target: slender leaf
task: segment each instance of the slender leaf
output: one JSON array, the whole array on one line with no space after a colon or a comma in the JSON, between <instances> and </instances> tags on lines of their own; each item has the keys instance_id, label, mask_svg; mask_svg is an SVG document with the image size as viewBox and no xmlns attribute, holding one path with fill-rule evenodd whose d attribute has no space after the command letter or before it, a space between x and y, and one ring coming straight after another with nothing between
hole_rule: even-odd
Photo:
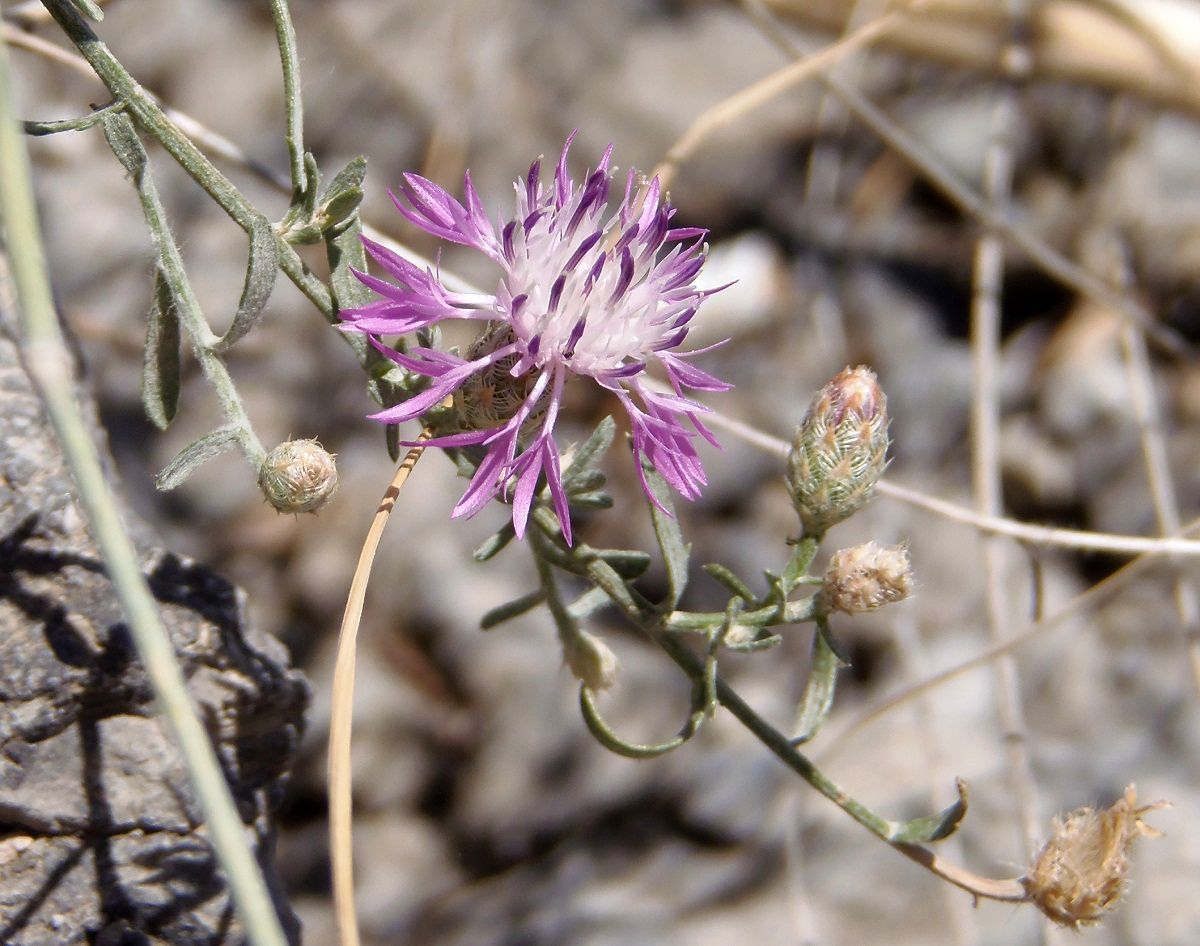
<instances>
[{"instance_id":1,"label":"slender leaf","mask_svg":"<svg viewBox=\"0 0 1200 946\"><path fill-rule=\"evenodd\" d=\"M237 310L228 331L212 346L217 352L225 351L243 337L259 323L275 282L279 265L278 245L273 227L263 215L256 215L250 235L247 268L243 289Z\"/></svg>"},{"instance_id":2,"label":"slender leaf","mask_svg":"<svg viewBox=\"0 0 1200 946\"><path fill-rule=\"evenodd\" d=\"M367 159L362 156L356 156L332 178L328 186L322 193L320 199L322 203L327 202L343 191L353 188L361 188L364 182L367 168Z\"/></svg>"},{"instance_id":3,"label":"slender leaf","mask_svg":"<svg viewBox=\"0 0 1200 946\"><path fill-rule=\"evenodd\" d=\"M753 592L745 582L731 570L725 566L718 563L709 563L702 566L703 570L726 588L733 594L741 598L747 603L755 601L756 597Z\"/></svg>"},{"instance_id":4,"label":"slender leaf","mask_svg":"<svg viewBox=\"0 0 1200 946\"><path fill-rule=\"evenodd\" d=\"M141 178L148 161L148 157L129 116L122 111L106 112L102 120L105 136L115 155L140 189L142 185Z\"/></svg>"},{"instance_id":5,"label":"slender leaf","mask_svg":"<svg viewBox=\"0 0 1200 946\"><path fill-rule=\"evenodd\" d=\"M394 462L398 462L400 457L401 450L400 441L400 429L398 424L389 424L385 426L385 445L390 458Z\"/></svg>"},{"instance_id":6,"label":"slender leaf","mask_svg":"<svg viewBox=\"0 0 1200 946\"><path fill-rule=\"evenodd\" d=\"M958 798L952 805L937 814L894 824L887 837L891 843L912 844L921 844L942 840L955 832L967 813L968 801L968 793L965 781L960 778L955 780Z\"/></svg>"},{"instance_id":7,"label":"slender leaf","mask_svg":"<svg viewBox=\"0 0 1200 946\"><path fill-rule=\"evenodd\" d=\"M569 493L583 477L591 471L598 460L609 448L613 441L615 430L615 423L610 415L601 421L590 436L575 452L562 477L564 487Z\"/></svg>"},{"instance_id":8,"label":"slender leaf","mask_svg":"<svg viewBox=\"0 0 1200 946\"><path fill-rule=\"evenodd\" d=\"M515 528L510 520L508 523L491 536L473 552L473 556L476 561L483 562L489 560L497 554L511 542L515 536Z\"/></svg>"},{"instance_id":9,"label":"slender leaf","mask_svg":"<svg viewBox=\"0 0 1200 946\"><path fill-rule=\"evenodd\" d=\"M649 567L652 560L650 555L640 550L602 549L597 549L590 552L596 557L606 562L624 579L633 579L643 574Z\"/></svg>"},{"instance_id":10,"label":"slender leaf","mask_svg":"<svg viewBox=\"0 0 1200 946\"><path fill-rule=\"evenodd\" d=\"M570 504L573 508L586 509L608 509L613 507L614 501L609 494L601 492L589 492L570 496Z\"/></svg>"},{"instance_id":11,"label":"slender leaf","mask_svg":"<svg viewBox=\"0 0 1200 946\"><path fill-rule=\"evenodd\" d=\"M581 472L573 481L569 490L569 494L594 492L605 485L607 478L600 470L592 469Z\"/></svg>"},{"instance_id":12,"label":"slender leaf","mask_svg":"<svg viewBox=\"0 0 1200 946\"><path fill-rule=\"evenodd\" d=\"M161 269L156 267L153 300L147 320L141 387L142 404L148 418L160 430L168 427L177 412L181 383L181 332L177 302Z\"/></svg>"},{"instance_id":13,"label":"slender leaf","mask_svg":"<svg viewBox=\"0 0 1200 946\"><path fill-rule=\"evenodd\" d=\"M518 598L493 608L484 614L480 622L482 630L489 630L504 622L528 612L535 607L545 601L545 592L541 589L537 589Z\"/></svg>"},{"instance_id":14,"label":"slender leaf","mask_svg":"<svg viewBox=\"0 0 1200 946\"><path fill-rule=\"evenodd\" d=\"M798 709L795 727L796 734L791 743L797 746L813 739L828 716L833 702L837 672L842 663L829 645L826 636L818 631L814 635L810 671Z\"/></svg>"},{"instance_id":15,"label":"slender leaf","mask_svg":"<svg viewBox=\"0 0 1200 946\"><path fill-rule=\"evenodd\" d=\"M104 18L104 12L94 0L71 0L72 4L84 15L96 22L101 22Z\"/></svg>"},{"instance_id":16,"label":"slender leaf","mask_svg":"<svg viewBox=\"0 0 1200 946\"><path fill-rule=\"evenodd\" d=\"M321 196L317 212L317 222L324 229L337 226L349 217L359 205L363 197L363 186L367 165L366 159L360 156L351 160L332 180Z\"/></svg>"},{"instance_id":17,"label":"slender leaf","mask_svg":"<svg viewBox=\"0 0 1200 946\"><path fill-rule=\"evenodd\" d=\"M668 596L661 605L668 610L676 607L687 585L688 579L688 568L691 546L684 541L678 520L674 513L669 487L658 472L647 467L646 480L662 508L652 503L650 509L654 530L662 553L668 581Z\"/></svg>"},{"instance_id":18,"label":"slender leaf","mask_svg":"<svg viewBox=\"0 0 1200 946\"><path fill-rule=\"evenodd\" d=\"M594 587L586 591L569 606L568 611L573 618L577 620L585 619L610 604L610 598L603 589Z\"/></svg>"},{"instance_id":19,"label":"slender leaf","mask_svg":"<svg viewBox=\"0 0 1200 946\"><path fill-rule=\"evenodd\" d=\"M159 474L156 480L156 485L159 490L166 491L173 489L181 484L203 463L237 445L240 438L240 431L232 425L219 428L187 445L176 456Z\"/></svg>"},{"instance_id":20,"label":"slender leaf","mask_svg":"<svg viewBox=\"0 0 1200 946\"><path fill-rule=\"evenodd\" d=\"M326 254L329 262L334 302L337 310L361 306L369 300L370 292L353 274L352 269L366 272L367 262L361 239L361 221L355 213L342 224L325 232Z\"/></svg>"}]
</instances>

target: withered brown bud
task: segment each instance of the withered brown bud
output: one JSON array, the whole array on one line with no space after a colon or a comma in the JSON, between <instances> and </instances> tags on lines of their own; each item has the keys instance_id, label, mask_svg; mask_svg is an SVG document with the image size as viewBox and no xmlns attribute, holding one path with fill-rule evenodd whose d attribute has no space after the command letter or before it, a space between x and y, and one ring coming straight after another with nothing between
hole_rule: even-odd
<instances>
[{"instance_id":1,"label":"withered brown bud","mask_svg":"<svg viewBox=\"0 0 1200 946\"><path fill-rule=\"evenodd\" d=\"M873 610L908 597L912 590L911 565L907 548L903 546L880 546L872 541L861 545L839 550L833 555L824 575L824 582L818 597L820 608L827 613L837 611L852 614Z\"/></svg>"},{"instance_id":2,"label":"withered brown bud","mask_svg":"<svg viewBox=\"0 0 1200 946\"><path fill-rule=\"evenodd\" d=\"M788 457L787 482L794 506L799 514L806 534L821 535L830 527L850 516L865 504L887 463L888 425L886 398L871 370L862 366L843 370L818 392L796 433Z\"/></svg>"},{"instance_id":3,"label":"withered brown bud","mask_svg":"<svg viewBox=\"0 0 1200 946\"><path fill-rule=\"evenodd\" d=\"M338 475L334 457L314 439L284 441L268 452L259 472L259 485L264 495L274 508L281 512L295 513L315 512L327 503L338 488Z\"/></svg>"},{"instance_id":4,"label":"withered brown bud","mask_svg":"<svg viewBox=\"0 0 1200 946\"><path fill-rule=\"evenodd\" d=\"M1129 869L1132 844L1141 836L1158 836L1162 833L1143 823L1142 814L1168 806L1164 801L1138 808L1135 786L1129 785L1121 799L1107 809L1082 808L1054 821L1053 832L1022 881L1032 901L1051 919L1060 924L1074 928L1097 922L1118 904Z\"/></svg>"}]
</instances>

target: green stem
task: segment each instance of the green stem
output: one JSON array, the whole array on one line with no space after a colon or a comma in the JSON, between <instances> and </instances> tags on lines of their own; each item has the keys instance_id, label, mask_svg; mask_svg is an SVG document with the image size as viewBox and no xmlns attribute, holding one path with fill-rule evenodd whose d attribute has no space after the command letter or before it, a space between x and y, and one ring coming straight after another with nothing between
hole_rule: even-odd
<instances>
[{"instance_id":1,"label":"green stem","mask_svg":"<svg viewBox=\"0 0 1200 946\"><path fill-rule=\"evenodd\" d=\"M39 227L34 206L28 156L14 115L6 45L0 39L0 212L15 283L23 353L30 376L41 394L77 486L82 505L161 710L179 746L216 851L250 942L257 946L285 946L287 942L263 878L247 842L246 832L210 741L187 692L183 676L141 569L135 548L123 526L87 426L72 396L71 360L59 328L47 278Z\"/></svg>"},{"instance_id":2,"label":"green stem","mask_svg":"<svg viewBox=\"0 0 1200 946\"><path fill-rule=\"evenodd\" d=\"M813 620L817 614L812 597L796 601L788 601L783 604L775 603L750 611L741 612L737 617L737 624L744 626L760 627L801 623ZM725 620L725 612L702 612L672 611L665 618L665 628L672 631L702 631Z\"/></svg>"},{"instance_id":3,"label":"green stem","mask_svg":"<svg viewBox=\"0 0 1200 946\"><path fill-rule=\"evenodd\" d=\"M790 740L760 716L718 675L715 687L719 701L778 758L813 787L878 837L889 842L895 829L892 822L876 814L849 796L791 744ZM695 655L682 641L664 629L662 618L640 608L630 599L624 582L610 566L600 561L592 561L587 566L588 577L596 585L602 588L630 619L636 624L697 684L703 685L705 669L703 660Z\"/></svg>"},{"instance_id":4,"label":"green stem","mask_svg":"<svg viewBox=\"0 0 1200 946\"><path fill-rule=\"evenodd\" d=\"M191 339L194 353L219 400L230 426L238 430L238 441L257 476L266 453L249 420L236 387L223 361L212 349L217 339L204 316L190 284L179 250L173 237L150 170L148 157L127 117L117 114L106 129L109 141L117 157L131 174L141 202L145 219L157 251L159 268L175 302L179 316Z\"/></svg>"},{"instance_id":5,"label":"green stem","mask_svg":"<svg viewBox=\"0 0 1200 946\"><path fill-rule=\"evenodd\" d=\"M290 161L293 195L298 196L305 192L307 185L304 157L303 126L303 115L300 91L299 65L295 33L287 0L271 0L271 4L283 73L287 127L286 138Z\"/></svg>"},{"instance_id":6,"label":"green stem","mask_svg":"<svg viewBox=\"0 0 1200 946\"><path fill-rule=\"evenodd\" d=\"M258 212L175 124L168 119L156 101L128 72L73 8L68 0L44 0L45 6L65 33L115 97L123 102L138 122L184 169L247 234L252 234ZM332 324L337 324L337 311L327 285L309 271L293 247L277 235L280 268ZM377 357L364 336L358 333L339 333L353 349L361 365L367 369L375 364Z\"/></svg>"}]
</instances>

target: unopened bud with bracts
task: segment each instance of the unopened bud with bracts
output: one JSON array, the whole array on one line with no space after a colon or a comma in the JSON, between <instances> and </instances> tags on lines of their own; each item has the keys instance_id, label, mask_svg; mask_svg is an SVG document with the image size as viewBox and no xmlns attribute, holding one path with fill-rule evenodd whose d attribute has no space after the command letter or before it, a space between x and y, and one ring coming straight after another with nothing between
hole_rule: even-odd
<instances>
[{"instance_id":1,"label":"unopened bud with bracts","mask_svg":"<svg viewBox=\"0 0 1200 946\"><path fill-rule=\"evenodd\" d=\"M615 681L619 665L618 659L609 646L600 637L583 630L563 638L563 653L564 661L574 676L591 690L596 692L610 688Z\"/></svg>"},{"instance_id":2,"label":"unopened bud with bracts","mask_svg":"<svg viewBox=\"0 0 1200 946\"><path fill-rule=\"evenodd\" d=\"M880 546L872 541L861 545L839 550L833 555L826 570L822 587L818 595L819 608L825 613L837 611L853 614L874 610L884 605L905 599L911 594L913 581L908 550L903 546Z\"/></svg>"},{"instance_id":3,"label":"unopened bud with bracts","mask_svg":"<svg viewBox=\"0 0 1200 946\"><path fill-rule=\"evenodd\" d=\"M888 425L886 398L871 370L862 366L843 370L818 392L796 433L788 456L787 481L793 503L802 521L806 535L820 536L829 528L853 514L865 504L887 463Z\"/></svg>"},{"instance_id":4,"label":"unopened bud with bracts","mask_svg":"<svg viewBox=\"0 0 1200 946\"><path fill-rule=\"evenodd\" d=\"M1028 873L1022 880L1030 898L1046 916L1060 924L1074 928L1097 922L1116 906L1122 894L1130 863L1130 848L1139 836L1158 836L1162 833L1142 822L1142 814L1168 806L1164 801L1138 808L1135 788L1130 784L1119 801L1107 809L1082 808L1054 821L1054 833L1041 850Z\"/></svg>"},{"instance_id":5,"label":"unopened bud with bracts","mask_svg":"<svg viewBox=\"0 0 1200 946\"><path fill-rule=\"evenodd\" d=\"M338 475L334 457L314 439L284 441L267 453L259 472L259 485L264 495L274 508L281 512L294 513L315 512L325 505L338 489Z\"/></svg>"}]
</instances>

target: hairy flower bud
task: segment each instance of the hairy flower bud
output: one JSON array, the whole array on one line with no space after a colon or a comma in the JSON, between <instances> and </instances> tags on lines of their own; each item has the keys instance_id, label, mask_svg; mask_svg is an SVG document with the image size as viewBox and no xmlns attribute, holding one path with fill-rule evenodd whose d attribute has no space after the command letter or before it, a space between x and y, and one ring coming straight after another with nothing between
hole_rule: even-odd
<instances>
[{"instance_id":1,"label":"hairy flower bud","mask_svg":"<svg viewBox=\"0 0 1200 946\"><path fill-rule=\"evenodd\" d=\"M1053 835L1044 846L1023 881L1030 898L1049 919L1066 926L1077 927L1098 921L1119 902L1130 864L1129 853L1134 841L1140 836L1157 836L1161 833L1142 822L1141 815L1168 806L1164 801L1138 808L1135 786L1129 785L1121 799L1107 809L1081 808L1060 819L1055 818Z\"/></svg>"},{"instance_id":2,"label":"hairy flower bud","mask_svg":"<svg viewBox=\"0 0 1200 946\"><path fill-rule=\"evenodd\" d=\"M818 603L824 612L840 611L849 614L867 612L908 597L912 590L911 566L907 549L903 546L880 546L872 541L861 545L840 550L833 555L824 575L824 584L818 595Z\"/></svg>"},{"instance_id":3,"label":"hairy flower bud","mask_svg":"<svg viewBox=\"0 0 1200 946\"><path fill-rule=\"evenodd\" d=\"M325 450L315 439L284 441L268 452L259 472L259 486L268 501L278 511L291 513L316 512L334 495L338 486L338 476L334 456Z\"/></svg>"},{"instance_id":4,"label":"hairy flower bud","mask_svg":"<svg viewBox=\"0 0 1200 946\"><path fill-rule=\"evenodd\" d=\"M887 463L888 421L885 396L871 370L861 366L843 370L818 392L796 433L788 456L787 481L793 503L800 516L806 534L819 536L832 526L850 516L865 504Z\"/></svg>"},{"instance_id":5,"label":"hairy flower bud","mask_svg":"<svg viewBox=\"0 0 1200 946\"><path fill-rule=\"evenodd\" d=\"M598 691L610 688L615 681L619 665L618 659L609 646L600 638L586 631L580 632L563 640L563 651L564 661L574 676L591 690Z\"/></svg>"}]
</instances>

